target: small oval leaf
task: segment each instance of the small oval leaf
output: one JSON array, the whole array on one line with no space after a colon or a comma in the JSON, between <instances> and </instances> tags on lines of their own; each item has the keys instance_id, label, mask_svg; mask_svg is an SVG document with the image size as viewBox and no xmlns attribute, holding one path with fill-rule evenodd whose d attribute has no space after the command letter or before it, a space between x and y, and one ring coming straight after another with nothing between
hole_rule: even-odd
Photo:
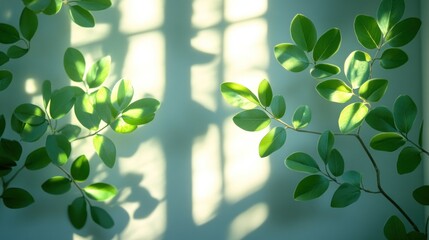
<instances>
[{"instance_id":1,"label":"small oval leaf","mask_svg":"<svg viewBox=\"0 0 429 240\"><path fill-rule=\"evenodd\" d=\"M69 14L73 22L82 27L91 28L95 26L95 21L93 15L86 9L82 7L77 5L72 5L74 6L69 6Z\"/></svg>"},{"instance_id":2,"label":"small oval leaf","mask_svg":"<svg viewBox=\"0 0 429 240\"><path fill-rule=\"evenodd\" d=\"M269 107L271 103L273 96L273 94L271 86L268 80L264 79L265 80L261 81L258 87L258 94L259 100L262 106L267 107Z\"/></svg>"},{"instance_id":3,"label":"small oval leaf","mask_svg":"<svg viewBox=\"0 0 429 240\"><path fill-rule=\"evenodd\" d=\"M376 20L373 17L364 15L357 15L354 22L354 27L355 33L360 44L366 48L368 49L372 49L379 48L380 43L382 35L382 33L378 25Z\"/></svg>"},{"instance_id":4,"label":"small oval leaf","mask_svg":"<svg viewBox=\"0 0 429 240\"><path fill-rule=\"evenodd\" d=\"M321 64L317 64L312 68L310 72L311 76L317 79L321 79L333 76L339 74L341 70L338 66L332 64L328 64L322 63Z\"/></svg>"},{"instance_id":5,"label":"small oval leaf","mask_svg":"<svg viewBox=\"0 0 429 240\"><path fill-rule=\"evenodd\" d=\"M311 173L315 173L320 172L320 169L318 165L314 159L309 155L305 153L301 152L297 152L288 156L286 160L285 161L285 165L290 169L298 172Z\"/></svg>"},{"instance_id":6,"label":"small oval leaf","mask_svg":"<svg viewBox=\"0 0 429 240\"><path fill-rule=\"evenodd\" d=\"M96 152L103 162L107 167L111 168L114 166L116 159L116 148L114 144L108 137L98 134L93 137L93 144Z\"/></svg>"},{"instance_id":7,"label":"small oval leaf","mask_svg":"<svg viewBox=\"0 0 429 240\"><path fill-rule=\"evenodd\" d=\"M294 199L298 201L305 201L314 199L319 197L325 193L329 186L329 180L323 176L319 175L310 175L301 180L298 184L294 192Z\"/></svg>"},{"instance_id":8,"label":"small oval leaf","mask_svg":"<svg viewBox=\"0 0 429 240\"><path fill-rule=\"evenodd\" d=\"M5 206L12 209L16 209L23 208L28 206L34 202L34 198L32 196L29 192L23 189L19 188L8 188L3 191L2 198L3 202Z\"/></svg>"},{"instance_id":9,"label":"small oval leaf","mask_svg":"<svg viewBox=\"0 0 429 240\"><path fill-rule=\"evenodd\" d=\"M348 183L343 183L338 187L333 196L331 202L331 207L337 208L341 208L346 207L350 205L358 200L361 194L361 191L359 187L355 185Z\"/></svg>"},{"instance_id":10,"label":"small oval leaf","mask_svg":"<svg viewBox=\"0 0 429 240\"><path fill-rule=\"evenodd\" d=\"M386 37L386 41L390 46L395 47L401 47L407 44L414 39L418 32L420 28L421 24L421 20L418 18L411 17L413 18L408 18L401 21L394 25L392 29L387 33Z\"/></svg>"},{"instance_id":11,"label":"small oval leaf","mask_svg":"<svg viewBox=\"0 0 429 240\"><path fill-rule=\"evenodd\" d=\"M84 191L87 196L92 199L98 201L107 201L111 199L116 196L117 192L117 189L112 185L105 183L99 182L101 183L94 183L87 186L83 188Z\"/></svg>"},{"instance_id":12,"label":"small oval leaf","mask_svg":"<svg viewBox=\"0 0 429 240\"><path fill-rule=\"evenodd\" d=\"M69 78L73 81L78 82L82 82L85 71L86 65L84 57L80 51L74 48L67 48L64 55L64 67L67 74Z\"/></svg>"},{"instance_id":13,"label":"small oval leaf","mask_svg":"<svg viewBox=\"0 0 429 240\"><path fill-rule=\"evenodd\" d=\"M86 201L84 197L77 197L68 207L68 215L69 219L72 224L76 229L80 229L85 225L87 218L87 208Z\"/></svg>"},{"instance_id":14,"label":"small oval leaf","mask_svg":"<svg viewBox=\"0 0 429 240\"><path fill-rule=\"evenodd\" d=\"M90 167L89 162L86 156L85 155L81 155L81 156L74 160L71 166L71 172L70 170L71 175L75 181L84 181L89 177L90 171Z\"/></svg>"},{"instance_id":15,"label":"small oval leaf","mask_svg":"<svg viewBox=\"0 0 429 240\"><path fill-rule=\"evenodd\" d=\"M307 56L303 50L297 46L292 44L286 43L281 43L283 44L279 44L274 47L274 53L277 60L286 70L293 72L300 72L306 69L309 65L309 61Z\"/></svg>"},{"instance_id":16,"label":"small oval leaf","mask_svg":"<svg viewBox=\"0 0 429 240\"><path fill-rule=\"evenodd\" d=\"M408 62L408 57L407 53L402 50L398 48L389 48L391 49L386 49L382 54L380 58L380 66L384 68L385 69L391 69L399 67Z\"/></svg>"},{"instance_id":17,"label":"small oval leaf","mask_svg":"<svg viewBox=\"0 0 429 240\"><path fill-rule=\"evenodd\" d=\"M297 45L305 51L308 52L312 51L317 40L317 32L315 27L312 21L303 15L302 14L298 14L292 19L290 29L292 38Z\"/></svg>"},{"instance_id":18,"label":"small oval leaf","mask_svg":"<svg viewBox=\"0 0 429 240\"><path fill-rule=\"evenodd\" d=\"M406 134L410 131L417 115L417 107L416 105L410 96L405 95L401 95L395 100L393 113L395 125L398 130Z\"/></svg>"},{"instance_id":19,"label":"small oval leaf","mask_svg":"<svg viewBox=\"0 0 429 240\"><path fill-rule=\"evenodd\" d=\"M397 133L393 132L384 132L377 134L371 138L370 143L370 145L373 149L381 151L393 152L402 146L406 143L406 139L404 137Z\"/></svg>"},{"instance_id":20,"label":"small oval leaf","mask_svg":"<svg viewBox=\"0 0 429 240\"><path fill-rule=\"evenodd\" d=\"M343 133L348 133L354 130L360 126L365 117L368 112L368 107L364 104L359 102L357 103L353 103L347 106L341 111L338 122L340 130Z\"/></svg>"},{"instance_id":21,"label":"small oval leaf","mask_svg":"<svg viewBox=\"0 0 429 240\"><path fill-rule=\"evenodd\" d=\"M261 139L259 146L259 153L260 157L266 157L278 150L283 146L286 140L286 131L284 128L280 127L276 127L272 129Z\"/></svg>"},{"instance_id":22,"label":"small oval leaf","mask_svg":"<svg viewBox=\"0 0 429 240\"><path fill-rule=\"evenodd\" d=\"M71 183L70 179L67 178L62 176L54 176L45 181L41 186L44 191L51 194L58 195L63 194L69 191L71 187Z\"/></svg>"},{"instance_id":23,"label":"small oval leaf","mask_svg":"<svg viewBox=\"0 0 429 240\"><path fill-rule=\"evenodd\" d=\"M114 221L112 217L103 209L99 207L93 206L91 206L90 209L91 217L95 223L96 223L102 227L108 229L113 227L114 225Z\"/></svg>"},{"instance_id":24,"label":"small oval leaf","mask_svg":"<svg viewBox=\"0 0 429 240\"><path fill-rule=\"evenodd\" d=\"M337 28L332 28L325 32L317 41L313 51L313 58L315 62L325 60L329 58L335 54L339 49L341 44L341 33L339 29Z\"/></svg>"},{"instance_id":25,"label":"small oval leaf","mask_svg":"<svg viewBox=\"0 0 429 240\"><path fill-rule=\"evenodd\" d=\"M318 151L319 155L322 159L324 161L325 165L328 163L328 157L333 147L335 140L333 133L331 131L327 130L321 134L318 140Z\"/></svg>"},{"instance_id":26,"label":"small oval leaf","mask_svg":"<svg viewBox=\"0 0 429 240\"><path fill-rule=\"evenodd\" d=\"M338 150L334 148L330 152L327 159L328 167L333 176L337 177L341 176L344 172L344 160L341 154Z\"/></svg>"},{"instance_id":27,"label":"small oval leaf","mask_svg":"<svg viewBox=\"0 0 429 240\"><path fill-rule=\"evenodd\" d=\"M41 147L31 152L27 157L25 163L25 167L30 170L37 170L41 169L45 167L51 163L51 159L49 157L45 147Z\"/></svg>"},{"instance_id":28,"label":"small oval leaf","mask_svg":"<svg viewBox=\"0 0 429 240\"><path fill-rule=\"evenodd\" d=\"M320 96L331 102L344 103L350 100L353 96L353 92L351 88L345 83L342 80L338 79L330 79L332 80L327 80L320 83L316 86L316 89Z\"/></svg>"},{"instance_id":29,"label":"small oval leaf","mask_svg":"<svg viewBox=\"0 0 429 240\"><path fill-rule=\"evenodd\" d=\"M387 89L388 85L388 80L384 79L371 79L363 83L359 89L359 96L368 101L373 102L378 102L384 95Z\"/></svg>"},{"instance_id":30,"label":"small oval leaf","mask_svg":"<svg viewBox=\"0 0 429 240\"><path fill-rule=\"evenodd\" d=\"M304 105L303 106L299 106L295 111L293 115L292 123L294 128L297 129L305 128L310 122L311 120L311 111L309 107L310 106Z\"/></svg>"},{"instance_id":31,"label":"small oval leaf","mask_svg":"<svg viewBox=\"0 0 429 240\"><path fill-rule=\"evenodd\" d=\"M242 129L248 131L257 131L261 130L265 128L270 124L271 120L269 116L263 111L258 109L251 109L249 110L245 110L239 113L233 117L233 120L236 125Z\"/></svg>"},{"instance_id":32,"label":"small oval leaf","mask_svg":"<svg viewBox=\"0 0 429 240\"><path fill-rule=\"evenodd\" d=\"M391 111L385 107L376 107L369 112L365 118L365 120L368 124L370 126L374 129L383 132L395 132L396 130L393 115Z\"/></svg>"}]
</instances>

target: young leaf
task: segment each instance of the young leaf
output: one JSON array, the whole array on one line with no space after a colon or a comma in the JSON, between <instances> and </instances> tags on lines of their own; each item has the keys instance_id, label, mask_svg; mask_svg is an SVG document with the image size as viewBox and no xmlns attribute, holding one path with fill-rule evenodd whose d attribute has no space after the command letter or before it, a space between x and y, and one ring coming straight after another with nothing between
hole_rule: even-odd
<instances>
[{"instance_id":1,"label":"young leaf","mask_svg":"<svg viewBox=\"0 0 429 240\"><path fill-rule=\"evenodd\" d=\"M286 131L284 128L280 127L276 127L272 129L261 139L261 140L259 144L259 154L261 158L266 157L268 156L279 149L283 146L286 140Z\"/></svg>"},{"instance_id":2,"label":"young leaf","mask_svg":"<svg viewBox=\"0 0 429 240\"><path fill-rule=\"evenodd\" d=\"M44 191L48 193L56 195L60 195L65 193L69 191L71 187L71 183L70 179L67 178L62 176L54 176L45 181L41 186Z\"/></svg>"},{"instance_id":3,"label":"young leaf","mask_svg":"<svg viewBox=\"0 0 429 240\"><path fill-rule=\"evenodd\" d=\"M110 215L103 209L99 207L93 206L91 206L90 209L91 217L95 223L96 223L102 227L108 229L108 228L112 228L114 225L114 221Z\"/></svg>"},{"instance_id":4,"label":"young leaf","mask_svg":"<svg viewBox=\"0 0 429 240\"><path fill-rule=\"evenodd\" d=\"M49 80L45 80L42 85L42 95L44 108L46 109L48 108L48 104L51 98L52 91L51 88L51 82Z\"/></svg>"},{"instance_id":5,"label":"young leaf","mask_svg":"<svg viewBox=\"0 0 429 240\"><path fill-rule=\"evenodd\" d=\"M233 120L236 125L242 129L248 131L257 131L261 130L265 128L270 124L271 120L269 116L263 111L258 109L251 109L249 110L245 110L239 113L233 117Z\"/></svg>"},{"instance_id":6,"label":"young leaf","mask_svg":"<svg viewBox=\"0 0 429 240\"><path fill-rule=\"evenodd\" d=\"M286 109L286 104L283 96L279 95L277 95L273 97L273 99L271 105L272 115L273 113L274 117L278 119L283 117L285 113Z\"/></svg>"},{"instance_id":7,"label":"young leaf","mask_svg":"<svg viewBox=\"0 0 429 240\"><path fill-rule=\"evenodd\" d=\"M86 65L84 57L80 51L74 48L67 48L64 55L64 67L67 74L69 78L73 81L78 82L82 82L86 67Z\"/></svg>"},{"instance_id":8,"label":"young leaf","mask_svg":"<svg viewBox=\"0 0 429 240\"><path fill-rule=\"evenodd\" d=\"M329 171L336 177L337 177L341 176L344 172L344 160L341 154L338 150L334 148L334 149L331 150L328 156L327 160Z\"/></svg>"},{"instance_id":9,"label":"young leaf","mask_svg":"<svg viewBox=\"0 0 429 240\"><path fill-rule=\"evenodd\" d=\"M27 8L23 8L23 10L20 17L19 24L19 28L21 33L23 37L29 41L32 39L37 30L38 26L38 19L36 14L32 11Z\"/></svg>"},{"instance_id":10,"label":"young leaf","mask_svg":"<svg viewBox=\"0 0 429 240\"><path fill-rule=\"evenodd\" d=\"M0 24L0 43L5 44L12 44L20 40L20 36L19 33L15 27L9 24L1 23Z\"/></svg>"},{"instance_id":11,"label":"young leaf","mask_svg":"<svg viewBox=\"0 0 429 240\"><path fill-rule=\"evenodd\" d=\"M158 109L160 105L159 101L155 99L151 98L144 98L136 101L132 103L127 107L123 110L122 116L123 120L129 124L134 125L140 125L148 123L154 119L155 115L155 113Z\"/></svg>"},{"instance_id":12,"label":"young leaf","mask_svg":"<svg viewBox=\"0 0 429 240\"><path fill-rule=\"evenodd\" d=\"M429 185L425 185L418 188L413 191L413 196L416 201L421 204L426 206L429 205Z\"/></svg>"},{"instance_id":13,"label":"young leaf","mask_svg":"<svg viewBox=\"0 0 429 240\"><path fill-rule=\"evenodd\" d=\"M86 82L90 88L94 88L98 87L103 84L103 83L109 75L111 66L111 56L107 56L100 59L93 64L89 70L86 76Z\"/></svg>"},{"instance_id":14,"label":"young leaf","mask_svg":"<svg viewBox=\"0 0 429 240\"><path fill-rule=\"evenodd\" d=\"M317 64L311 69L310 73L312 77L317 79L321 79L325 78L330 77L337 74L341 71L339 67L335 65L331 64L327 64L321 63L322 64Z\"/></svg>"},{"instance_id":15,"label":"young leaf","mask_svg":"<svg viewBox=\"0 0 429 240\"><path fill-rule=\"evenodd\" d=\"M269 107L271 103L273 96L273 94L271 86L268 80L264 79L264 80L260 82L258 89L258 94L259 100L262 106L267 107Z\"/></svg>"},{"instance_id":16,"label":"young leaf","mask_svg":"<svg viewBox=\"0 0 429 240\"><path fill-rule=\"evenodd\" d=\"M358 102L357 103L353 103L347 106L341 111L338 122L340 131L343 133L348 133L354 130L360 126L365 117L368 112L368 108L365 104Z\"/></svg>"},{"instance_id":17,"label":"young leaf","mask_svg":"<svg viewBox=\"0 0 429 240\"><path fill-rule=\"evenodd\" d=\"M385 69L391 69L399 67L408 62L408 55L402 50L398 48L389 48L391 49L386 49L382 54L380 58L380 66L384 68Z\"/></svg>"},{"instance_id":18,"label":"young leaf","mask_svg":"<svg viewBox=\"0 0 429 240\"><path fill-rule=\"evenodd\" d=\"M355 19L354 24L354 28L356 36L361 45L368 49L372 49L379 48L379 46L381 39L382 33L376 21L373 17L369 16L362 15L358 15Z\"/></svg>"},{"instance_id":19,"label":"young leaf","mask_svg":"<svg viewBox=\"0 0 429 240\"><path fill-rule=\"evenodd\" d=\"M353 95L353 92L351 88L341 80L337 79L330 79L332 80L327 80L320 83L316 86L316 89L319 94L328 101L340 103L344 103L351 99Z\"/></svg>"},{"instance_id":20,"label":"young leaf","mask_svg":"<svg viewBox=\"0 0 429 240\"><path fill-rule=\"evenodd\" d=\"M46 121L45 116L45 112L39 107L33 104L28 103L24 103L15 108L13 115L21 122L33 125L39 125L45 122Z\"/></svg>"},{"instance_id":21,"label":"young leaf","mask_svg":"<svg viewBox=\"0 0 429 240\"><path fill-rule=\"evenodd\" d=\"M75 6L69 6L69 14L71 18L71 20L81 27L91 28L95 26L95 21L93 16L89 11L82 7L77 5L73 5Z\"/></svg>"},{"instance_id":22,"label":"young leaf","mask_svg":"<svg viewBox=\"0 0 429 240\"><path fill-rule=\"evenodd\" d=\"M117 111L121 111L127 107L130 104L133 97L134 91L132 84L130 80L121 79L120 81L116 82L113 88L110 96L110 100L113 106Z\"/></svg>"},{"instance_id":23,"label":"young leaf","mask_svg":"<svg viewBox=\"0 0 429 240\"><path fill-rule=\"evenodd\" d=\"M383 132L395 132L396 130L393 115L391 111L385 107L376 107L369 112L366 117L365 120L368 124L370 126L374 129Z\"/></svg>"},{"instance_id":24,"label":"young leaf","mask_svg":"<svg viewBox=\"0 0 429 240\"><path fill-rule=\"evenodd\" d=\"M83 188L84 191L87 196L92 199L98 201L107 201L113 198L117 193L117 189L112 185L105 183L100 183L102 182L98 183L94 183L87 186Z\"/></svg>"},{"instance_id":25,"label":"young leaf","mask_svg":"<svg viewBox=\"0 0 429 240\"><path fill-rule=\"evenodd\" d=\"M77 96L75 103L74 110L76 117L82 125L86 128L90 130L97 130L99 127L101 119L100 118L96 113L92 102L91 96L87 94L84 94L78 97Z\"/></svg>"},{"instance_id":26,"label":"young leaf","mask_svg":"<svg viewBox=\"0 0 429 240\"><path fill-rule=\"evenodd\" d=\"M223 97L227 103L235 107L238 107L244 109L250 109L254 108L259 105L259 102L257 98L249 89L244 86L243 85L231 82L226 82L221 84L221 92ZM115 107L115 101L112 100L112 102ZM115 93L112 93L112 97L113 95Z\"/></svg>"},{"instance_id":27,"label":"young leaf","mask_svg":"<svg viewBox=\"0 0 429 240\"><path fill-rule=\"evenodd\" d=\"M293 19L291 22L290 30L291 32L291 36L295 43L302 49L307 52L311 52L313 49L317 39L317 32L315 27L312 21L303 15L301 14L297 14Z\"/></svg>"},{"instance_id":28,"label":"young leaf","mask_svg":"<svg viewBox=\"0 0 429 240\"><path fill-rule=\"evenodd\" d=\"M338 187L333 196L331 202L331 207L336 208L341 208L346 207L355 202L360 198L361 192L359 186L354 185L349 183L343 183Z\"/></svg>"},{"instance_id":29,"label":"young leaf","mask_svg":"<svg viewBox=\"0 0 429 240\"><path fill-rule=\"evenodd\" d=\"M318 165L314 159L309 155L305 153L301 152L296 152L290 155L289 155L285 161L285 165L290 169L298 172L311 173L315 173L320 172L320 169Z\"/></svg>"},{"instance_id":30,"label":"young leaf","mask_svg":"<svg viewBox=\"0 0 429 240\"><path fill-rule=\"evenodd\" d=\"M286 70L293 72L300 72L306 69L309 65L309 61L306 54L302 49L295 45L287 43L281 43L283 44L279 44L274 47L274 53L277 60Z\"/></svg>"},{"instance_id":31,"label":"young leaf","mask_svg":"<svg viewBox=\"0 0 429 240\"><path fill-rule=\"evenodd\" d=\"M73 162L71 166L71 172L70 170L71 175L75 181L85 181L88 177L90 173L90 167L89 162L85 155L81 155L76 159Z\"/></svg>"},{"instance_id":32,"label":"young leaf","mask_svg":"<svg viewBox=\"0 0 429 240\"><path fill-rule=\"evenodd\" d=\"M111 0L81 0L75 3L79 4L78 5L88 10L92 11L96 11L103 10L108 8L112 5Z\"/></svg>"},{"instance_id":33,"label":"young leaf","mask_svg":"<svg viewBox=\"0 0 429 240\"><path fill-rule=\"evenodd\" d=\"M388 84L388 80L384 79L380 79L376 78L378 79L371 79L363 83L359 89L359 96L368 101L372 102L376 102L380 100L384 95L386 91Z\"/></svg>"},{"instance_id":34,"label":"young leaf","mask_svg":"<svg viewBox=\"0 0 429 240\"><path fill-rule=\"evenodd\" d=\"M420 28L421 24L421 20L417 18L408 18L406 19L401 21L394 25L392 29L387 33L386 38L386 43L393 47L401 47L407 44L412 40L414 39L418 32Z\"/></svg>"},{"instance_id":35,"label":"young leaf","mask_svg":"<svg viewBox=\"0 0 429 240\"><path fill-rule=\"evenodd\" d=\"M370 141L370 145L373 149L381 151L393 152L402 146L406 143L406 139L404 137L397 133L393 132L383 132L378 134L377 134L373 137L372 137Z\"/></svg>"},{"instance_id":36,"label":"young leaf","mask_svg":"<svg viewBox=\"0 0 429 240\"><path fill-rule=\"evenodd\" d=\"M102 135L96 134L93 138L93 143L95 150L97 154L101 159L107 167L111 168L114 166L116 159L116 148L113 142L108 138Z\"/></svg>"},{"instance_id":37,"label":"young leaf","mask_svg":"<svg viewBox=\"0 0 429 240\"><path fill-rule=\"evenodd\" d=\"M295 110L295 111L293 115L292 123L295 129L300 129L305 127L310 123L311 119L311 111L309 107L310 106L304 105L299 107Z\"/></svg>"},{"instance_id":38,"label":"young leaf","mask_svg":"<svg viewBox=\"0 0 429 240\"><path fill-rule=\"evenodd\" d=\"M397 166L397 170L399 174L404 174L413 172L419 165L422 159L421 155L421 151L415 147L409 146L407 146L402 149L398 157Z\"/></svg>"},{"instance_id":39,"label":"young leaf","mask_svg":"<svg viewBox=\"0 0 429 240\"><path fill-rule=\"evenodd\" d=\"M323 176L319 175L310 175L301 180L298 184L294 192L294 199L300 201L305 201L314 199L319 197L324 193L325 193L329 186L329 180Z\"/></svg>"},{"instance_id":40,"label":"young leaf","mask_svg":"<svg viewBox=\"0 0 429 240\"><path fill-rule=\"evenodd\" d=\"M394 121L397 129L402 132L406 134L411 130L413 124L417 114L417 107L412 98L406 95L401 95L395 100L394 105L394 112L393 110Z\"/></svg>"},{"instance_id":41,"label":"young leaf","mask_svg":"<svg viewBox=\"0 0 429 240\"><path fill-rule=\"evenodd\" d=\"M3 202L6 207L13 209L23 208L26 207L34 202L34 199L30 193L23 189L19 188L8 188L6 189L5 189L2 195Z\"/></svg>"},{"instance_id":42,"label":"young leaf","mask_svg":"<svg viewBox=\"0 0 429 240\"><path fill-rule=\"evenodd\" d=\"M19 58L23 56L27 53L29 49L28 48L24 48L16 45L13 45L9 47L7 51L7 56L11 59L15 59Z\"/></svg>"},{"instance_id":43,"label":"young leaf","mask_svg":"<svg viewBox=\"0 0 429 240\"><path fill-rule=\"evenodd\" d=\"M340 47L341 43L341 35L340 30L336 28L332 28L324 33L317 41L314 48L313 53L313 60L316 61L320 61L325 60L332 56L337 52Z\"/></svg>"},{"instance_id":44,"label":"young leaf","mask_svg":"<svg viewBox=\"0 0 429 240\"><path fill-rule=\"evenodd\" d=\"M54 15L58 13L61 9L63 4L63 1L61 0L50 0L50 4L44 9L43 13L47 15Z\"/></svg>"},{"instance_id":45,"label":"young leaf","mask_svg":"<svg viewBox=\"0 0 429 240\"><path fill-rule=\"evenodd\" d=\"M59 166L63 165L67 162L71 152L71 145L67 138L63 135L48 135L46 139L46 150L49 157L53 163Z\"/></svg>"},{"instance_id":46,"label":"young leaf","mask_svg":"<svg viewBox=\"0 0 429 240\"><path fill-rule=\"evenodd\" d=\"M6 70L0 70L0 91L2 91L6 89L10 84L12 81L13 76L11 72Z\"/></svg>"},{"instance_id":47,"label":"young leaf","mask_svg":"<svg viewBox=\"0 0 429 240\"><path fill-rule=\"evenodd\" d=\"M342 178L344 182L354 185L359 188L361 184L362 180L362 177L360 173L356 171L350 170L352 171L347 171L340 177Z\"/></svg>"},{"instance_id":48,"label":"young leaf","mask_svg":"<svg viewBox=\"0 0 429 240\"><path fill-rule=\"evenodd\" d=\"M369 78L370 74L370 63L371 58L369 54L365 52L359 51L354 51L347 57L345 62L344 65L344 70L348 80L349 80L352 85L353 90L354 89L358 88Z\"/></svg>"},{"instance_id":49,"label":"young leaf","mask_svg":"<svg viewBox=\"0 0 429 240\"><path fill-rule=\"evenodd\" d=\"M115 132L124 134L133 132L137 127L136 125L132 125L127 123L121 118L118 118L110 124L110 126Z\"/></svg>"},{"instance_id":50,"label":"young leaf","mask_svg":"<svg viewBox=\"0 0 429 240\"><path fill-rule=\"evenodd\" d=\"M404 12L405 6L404 0L382 0L377 13L377 22L380 28L384 35L392 28L392 26L399 22L402 17Z\"/></svg>"},{"instance_id":51,"label":"young leaf","mask_svg":"<svg viewBox=\"0 0 429 240\"><path fill-rule=\"evenodd\" d=\"M384 233L385 237L389 240L397 240L408 239L406 235L406 230L404 225L402 221L396 216L391 216L385 224L384 229Z\"/></svg>"},{"instance_id":52,"label":"young leaf","mask_svg":"<svg viewBox=\"0 0 429 240\"><path fill-rule=\"evenodd\" d=\"M87 218L87 210L86 201L84 197L77 197L68 207L68 215L69 219L72 224L76 229L80 229L85 225Z\"/></svg>"},{"instance_id":53,"label":"young leaf","mask_svg":"<svg viewBox=\"0 0 429 240\"><path fill-rule=\"evenodd\" d=\"M105 87L100 87L95 93L95 95L92 95L93 99L95 98L95 103L94 107L97 114L100 119L109 124L113 121L116 116L113 115L117 115L112 112L112 105L110 101L111 97L111 93L109 89Z\"/></svg>"},{"instance_id":54,"label":"young leaf","mask_svg":"<svg viewBox=\"0 0 429 240\"><path fill-rule=\"evenodd\" d=\"M335 140L333 133L331 131L327 130L320 135L318 142L318 151L319 155L322 159L324 161L325 165L328 163L328 157L333 147Z\"/></svg>"},{"instance_id":55,"label":"young leaf","mask_svg":"<svg viewBox=\"0 0 429 240\"><path fill-rule=\"evenodd\" d=\"M81 131L81 128L75 125L69 124L67 124L58 131L63 135L71 142L76 139L79 135Z\"/></svg>"},{"instance_id":56,"label":"young leaf","mask_svg":"<svg viewBox=\"0 0 429 240\"><path fill-rule=\"evenodd\" d=\"M30 170L37 170L41 169L45 167L51 163L51 159L49 157L45 147L41 147L31 152L27 157L25 163L25 167Z\"/></svg>"}]
</instances>

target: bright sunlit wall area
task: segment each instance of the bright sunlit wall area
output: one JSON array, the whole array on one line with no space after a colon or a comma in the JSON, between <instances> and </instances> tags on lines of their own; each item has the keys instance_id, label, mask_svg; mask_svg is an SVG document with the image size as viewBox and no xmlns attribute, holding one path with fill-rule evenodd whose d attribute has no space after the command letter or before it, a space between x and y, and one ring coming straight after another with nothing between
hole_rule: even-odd
<instances>
[{"instance_id":1,"label":"bright sunlit wall area","mask_svg":"<svg viewBox=\"0 0 429 240\"><path fill-rule=\"evenodd\" d=\"M123 77L133 82L136 97L155 97L161 101L161 107L155 121L124 138L107 131L118 147L118 163L111 172L98 168L94 180L107 179L121 190L119 195L109 203L111 213L117 223L113 229L104 230L96 226L90 226L75 232L69 225L64 207L57 209L64 210L39 223L27 227L22 236L29 236L47 239L145 239L286 239L303 240L317 237L321 239L364 239L368 236L382 236L381 227L390 209L385 207L381 201L365 198L359 203L346 209L329 209L329 196L307 203L293 202L293 188L302 176L293 174L284 167L283 160L292 150L287 148L270 158L261 159L258 155L258 144L265 132L248 133L235 126L231 119L238 110L225 105L218 88L222 82L231 81L240 83L255 91L261 79L269 79L279 94L285 95L291 109L300 104L317 104L322 99L307 97L305 92L297 98L308 102L302 103L287 97L297 95L291 87L302 90L298 81L311 86L310 78L306 75L292 75L283 70L274 60L272 49L275 43L290 42L289 24L295 13L304 13L316 22L316 26L324 30L332 26L351 27L355 15L362 7L365 14L374 14L379 2L371 0L345 2L340 0L319 1L265 0L115 0L111 9L96 13L96 28L84 29L73 24L67 26L69 39L64 44L80 49L91 62L107 54L112 57L113 69L109 80L112 84ZM28 93L38 99L37 79L29 78L25 85ZM299 138L290 145L305 149L315 144ZM340 5L344 12L333 18L337 11L328 6ZM6 212L26 218L28 209L18 212ZM410 4L409 12L418 14L418 5ZM380 209L381 215L368 217L367 213ZM345 40L354 38L352 31L345 31ZM7 228L7 235L17 234L13 228ZM60 198L45 197L46 201L55 202ZM86 145L82 143L81 149L92 152ZM55 39L39 39L53 43ZM49 226L54 224L62 227L55 229ZM408 91L419 91L417 87Z\"/></svg>"}]
</instances>

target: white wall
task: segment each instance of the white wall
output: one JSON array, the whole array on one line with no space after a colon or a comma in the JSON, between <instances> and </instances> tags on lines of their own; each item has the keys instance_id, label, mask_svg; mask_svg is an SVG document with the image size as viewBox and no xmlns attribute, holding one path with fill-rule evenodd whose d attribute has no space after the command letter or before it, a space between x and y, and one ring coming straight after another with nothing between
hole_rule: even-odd
<instances>
[{"instance_id":1,"label":"white wall","mask_svg":"<svg viewBox=\"0 0 429 240\"><path fill-rule=\"evenodd\" d=\"M104 230L90 222L81 231L76 231L69 225L65 208L78 193L73 193L63 197L44 194L39 185L47 178L58 173L52 168L17 179L16 186L30 186L31 192L38 198L31 207L20 210L0 209L1 236L5 239L245 239L382 239L382 227L389 216L398 213L380 196L363 194L360 201L345 209L330 209L329 204L333 188L319 200L308 202L293 202L293 188L303 176L287 170L282 163L285 157L295 151L315 152L317 138L290 133L285 148L268 159L258 159L257 145L263 133L247 133L232 124L231 117L238 111L225 104L219 92L219 84L225 81L239 82L254 89L257 83L264 78L269 78L276 92L286 97L289 116L297 105L307 104L312 107L314 120L310 128L321 131L328 127L336 130L336 118L341 108L327 103L313 91L315 81L306 74L291 74L282 69L275 60L272 51L274 44L291 41L288 24L296 13L303 13L314 21L320 34L331 27L340 27L343 35L343 51L334 58L340 66L349 52L359 47L351 28L355 14L375 15L379 1L367 0L352 1L332 0L319 1L265 0L123 0L115 1L111 9L96 14L97 26L93 29L83 29L69 23L65 12L57 16L40 18L40 29L32 44L34 48L29 55L6 66L18 73L8 91L0 93L1 111L8 113L25 100L40 103L40 82L50 78L56 88L68 83L62 67L62 55L68 46L76 47L92 59L111 54L114 66L111 83L123 77L132 80L138 97L151 95L163 102L155 121L128 136L120 136L109 131L105 132L117 144L119 163L110 172L99 164L95 156L91 161L96 171L93 181L104 180L116 184L121 191L108 207L116 221L116 226L110 230ZM411 60L399 70L384 72L377 70L376 74L391 80L388 94L382 103L390 107L398 94L410 94L420 104L421 98L420 39L416 39L406 48ZM409 176L396 176L394 155L374 154L382 169L383 183L390 194L423 226L423 209L417 206L411 198L411 191L422 183L422 171ZM337 140L339 148L344 147L351 152L344 152L348 168L362 170L367 186L374 186L374 173L368 160L361 157L361 150L353 148L355 141ZM17 18L20 1L0 0L2 21L14 22ZM407 1L406 16L418 16L420 1ZM91 153L92 149L83 142L73 154ZM33 81L36 88L27 90ZM28 95L16 95L26 91ZM15 137L11 131L7 136Z\"/></svg>"}]
</instances>

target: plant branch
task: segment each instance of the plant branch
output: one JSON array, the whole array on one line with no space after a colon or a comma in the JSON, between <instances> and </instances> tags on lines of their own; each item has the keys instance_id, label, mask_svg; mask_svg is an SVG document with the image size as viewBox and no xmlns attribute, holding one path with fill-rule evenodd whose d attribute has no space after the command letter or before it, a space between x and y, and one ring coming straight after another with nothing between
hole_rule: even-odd
<instances>
[{"instance_id":1,"label":"plant branch","mask_svg":"<svg viewBox=\"0 0 429 240\"><path fill-rule=\"evenodd\" d=\"M96 135L109 126L111 124L106 124L106 125L94 132L86 135L84 136L78 137L75 139L70 142L72 142L84 139Z\"/></svg>"},{"instance_id":2,"label":"plant branch","mask_svg":"<svg viewBox=\"0 0 429 240\"><path fill-rule=\"evenodd\" d=\"M17 176L24 168L25 167L24 165L20 167L9 180L5 181L4 180L3 187L6 188L7 188L11 181L13 181Z\"/></svg>"}]
</instances>

